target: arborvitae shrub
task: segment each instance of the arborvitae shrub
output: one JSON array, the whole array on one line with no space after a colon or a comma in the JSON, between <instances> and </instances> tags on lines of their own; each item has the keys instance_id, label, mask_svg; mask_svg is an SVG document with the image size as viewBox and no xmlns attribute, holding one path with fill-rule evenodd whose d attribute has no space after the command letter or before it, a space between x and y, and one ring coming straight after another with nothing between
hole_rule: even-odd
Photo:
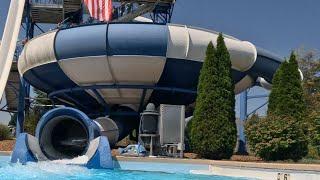
<instances>
[{"instance_id":1,"label":"arborvitae shrub","mask_svg":"<svg viewBox=\"0 0 320 180\"><path fill-rule=\"evenodd\" d=\"M26 113L25 120L24 128L25 132L26 132L32 135L35 135L36 128L39 121L41 117L41 116L40 112L36 111L32 111L27 114Z\"/></svg>"},{"instance_id":2,"label":"arborvitae shrub","mask_svg":"<svg viewBox=\"0 0 320 180\"><path fill-rule=\"evenodd\" d=\"M250 124L246 125L246 136L248 140L250 151L265 160L285 160L287 159L298 160L307 155L308 151L308 143L307 138L303 131L300 127L301 125L293 118L289 116L285 117L275 116L270 115L266 118L261 118L258 123Z\"/></svg>"},{"instance_id":3,"label":"arborvitae shrub","mask_svg":"<svg viewBox=\"0 0 320 180\"><path fill-rule=\"evenodd\" d=\"M320 155L320 116L318 112L314 112L310 114L309 121L309 131L308 135L310 139L309 146L309 152L308 156L311 158L319 159ZM312 155L313 154L315 155Z\"/></svg>"},{"instance_id":4,"label":"arborvitae shrub","mask_svg":"<svg viewBox=\"0 0 320 180\"><path fill-rule=\"evenodd\" d=\"M231 73L231 65L230 56L224 42L222 34L220 34L217 41L217 48L215 49L211 41L209 44L206 53L206 57L200 74L198 86L198 94L196 102L196 106L193 119L192 119L190 136L191 148L194 152L199 154L202 158L217 159L227 159L231 157L236 143L236 133L235 114L234 109L235 105L234 88Z\"/></svg>"},{"instance_id":5,"label":"arborvitae shrub","mask_svg":"<svg viewBox=\"0 0 320 180\"><path fill-rule=\"evenodd\" d=\"M306 103L304 98L303 89L301 81L300 73L298 70L298 64L295 56L292 52L289 62L287 61L283 62L279 68L274 76L272 84L272 90L269 97L268 115L272 115L289 116L296 118L298 120L303 120L306 112Z\"/></svg>"},{"instance_id":6,"label":"arborvitae shrub","mask_svg":"<svg viewBox=\"0 0 320 180\"><path fill-rule=\"evenodd\" d=\"M11 133L8 127L8 126L1 124L0 125L0 141L10 139L11 137Z\"/></svg>"},{"instance_id":7,"label":"arborvitae shrub","mask_svg":"<svg viewBox=\"0 0 320 180\"><path fill-rule=\"evenodd\" d=\"M296 160L300 159L306 155L308 151L307 124L305 121L306 108L301 81L300 74L298 70L298 65L296 60L296 56L292 53L289 62L287 61L282 63L274 76L272 85L273 85L269 98L268 115L266 118L261 119L256 123L248 123L246 126L246 135L251 152L253 152L257 155L266 160L280 160L291 159Z\"/></svg>"}]
</instances>

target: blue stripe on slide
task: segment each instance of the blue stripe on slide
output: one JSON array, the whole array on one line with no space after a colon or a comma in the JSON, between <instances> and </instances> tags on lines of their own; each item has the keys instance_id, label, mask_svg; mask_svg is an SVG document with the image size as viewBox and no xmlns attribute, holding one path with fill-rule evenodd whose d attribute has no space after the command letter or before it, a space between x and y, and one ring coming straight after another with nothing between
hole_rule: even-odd
<instances>
[{"instance_id":1,"label":"blue stripe on slide","mask_svg":"<svg viewBox=\"0 0 320 180\"><path fill-rule=\"evenodd\" d=\"M57 60L72 58L78 57L106 55L106 33L107 27L106 23L101 25L96 25L86 26L60 30L57 33L55 41L55 49L56 55Z\"/></svg>"},{"instance_id":2,"label":"blue stripe on slide","mask_svg":"<svg viewBox=\"0 0 320 180\"><path fill-rule=\"evenodd\" d=\"M168 29L166 25L142 24L110 24L108 28L108 55L136 55L157 56L161 56L165 57L167 49Z\"/></svg>"},{"instance_id":3,"label":"blue stripe on slide","mask_svg":"<svg viewBox=\"0 0 320 180\"><path fill-rule=\"evenodd\" d=\"M157 56L166 56L167 46L168 29L166 25L144 24L103 24L101 25L93 25L77 27L58 31L55 40L55 51L57 60L80 57L90 56L113 55L134 55Z\"/></svg>"},{"instance_id":4,"label":"blue stripe on slide","mask_svg":"<svg viewBox=\"0 0 320 180\"><path fill-rule=\"evenodd\" d=\"M172 87L183 88L192 90L196 90L199 76L200 70L202 66L202 62L189 60L178 59L174 59L168 58L164 70L157 85L159 86ZM32 85L37 88L46 92L50 92L61 89L75 87L77 86L73 81L68 78L60 68L57 62L55 62L35 67L24 74L24 78ZM154 91L151 98L151 102L158 104L162 103L177 104L185 104L194 103L196 96L191 94L181 93L175 93L163 91ZM68 93L68 95L75 99L79 102L84 106L88 107L92 112L97 112L100 106L97 101L86 92L84 91L78 91L80 92ZM233 70L233 78L235 83L241 80L246 74Z\"/></svg>"},{"instance_id":5,"label":"blue stripe on slide","mask_svg":"<svg viewBox=\"0 0 320 180\"><path fill-rule=\"evenodd\" d=\"M281 62L277 61L265 56L261 56L259 54L255 63L246 73L255 78L262 77L270 83L272 83L273 76L278 68L280 66Z\"/></svg>"},{"instance_id":6,"label":"blue stripe on slide","mask_svg":"<svg viewBox=\"0 0 320 180\"><path fill-rule=\"evenodd\" d=\"M273 76L280 65L284 60L276 55L261 48L257 47L257 52L258 54L257 59L253 66L245 73L249 74L251 77L256 78L261 77L268 81L270 83L272 83Z\"/></svg>"},{"instance_id":7,"label":"blue stripe on slide","mask_svg":"<svg viewBox=\"0 0 320 180\"><path fill-rule=\"evenodd\" d=\"M202 66L202 62L189 60L178 59L168 58L163 72L159 81L157 85L160 86L170 87L183 88L193 90L197 89L198 80L200 72ZM154 91L151 97L151 102L158 104L164 103L175 104L189 104L194 102L196 97L197 96L189 94L183 93L176 93L161 91ZM239 81L246 76L246 74L232 69L232 74L234 83L240 82Z\"/></svg>"}]
</instances>

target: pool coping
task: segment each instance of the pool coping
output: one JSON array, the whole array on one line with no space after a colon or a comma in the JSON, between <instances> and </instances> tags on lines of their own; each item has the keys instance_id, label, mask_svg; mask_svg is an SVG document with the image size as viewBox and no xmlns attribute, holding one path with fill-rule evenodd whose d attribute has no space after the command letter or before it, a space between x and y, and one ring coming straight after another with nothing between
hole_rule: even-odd
<instances>
[{"instance_id":1,"label":"pool coping","mask_svg":"<svg viewBox=\"0 0 320 180\"><path fill-rule=\"evenodd\" d=\"M196 164L214 166L226 167L243 168L249 168L270 169L284 170L301 171L312 171L318 173L320 173L320 164L304 164L298 163L300 164L286 163L277 163L255 162L242 162L236 161L216 160L194 159L180 159L170 158L138 157L132 157L116 156L115 155L114 160L120 161L139 162L165 163Z\"/></svg>"},{"instance_id":2,"label":"pool coping","mask_svg":"<svg viewBox=\"0 0 320 180\"><path fill-rule=\"evenodd\" d=\"M12 153L12 151L0 151L0 155L11 155Z\"/></svg>"}]
</instances>

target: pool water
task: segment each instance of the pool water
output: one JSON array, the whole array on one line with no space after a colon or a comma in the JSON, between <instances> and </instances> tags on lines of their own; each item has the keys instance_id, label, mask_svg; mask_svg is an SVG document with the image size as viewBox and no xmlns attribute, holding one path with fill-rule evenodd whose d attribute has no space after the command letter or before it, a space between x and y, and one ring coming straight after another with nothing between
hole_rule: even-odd
<instances>
[{"instance_id":1,"label":"pool water","mask_svg":"<svg viewBox=\"0 0 320 180\"><path fill-rule=\"evenodd\" d=\"M74 165L69 165L58 163L49 162L29 163L27 165L15 164L10 163L10 156L0 156L0 180L23 180L32 179L43 180L68 179L83 180L92 179L97 180L101 179L105 180L107 179L114 180L231 180L242 179L240 178L236 178L217 176L194 175L192 174L173 174L158 172L131 171L126 171L117 169L113 170L97 169L89 169L85 167Z\"/></svg>"}]
</instances>

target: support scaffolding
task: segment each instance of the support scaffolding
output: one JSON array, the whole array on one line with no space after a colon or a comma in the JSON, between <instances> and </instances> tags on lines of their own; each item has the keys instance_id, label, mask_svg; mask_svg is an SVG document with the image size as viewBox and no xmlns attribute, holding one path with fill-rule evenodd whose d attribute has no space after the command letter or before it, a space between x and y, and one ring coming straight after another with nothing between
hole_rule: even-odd
<instances>
[{"instance_id":1,"label":"support scaffolding","mask_svg":"<svg viewBox=\"0 0 320 180\"><path fill-rule=\"evenodd\" d=\"M239 140L238 141L237 154L248 154L246 146L246 140L245 136L244 125L248 117L263 107L268 104L268 101L265 102L260 105L250 112L248 112L248 102L250 99L263 98L267 98L268 96L267 94L250 96L249 97L248 92L251 90L250 89L243 91L240 95L240 121L238 127Z\"/></svg>"}]
</instances>

